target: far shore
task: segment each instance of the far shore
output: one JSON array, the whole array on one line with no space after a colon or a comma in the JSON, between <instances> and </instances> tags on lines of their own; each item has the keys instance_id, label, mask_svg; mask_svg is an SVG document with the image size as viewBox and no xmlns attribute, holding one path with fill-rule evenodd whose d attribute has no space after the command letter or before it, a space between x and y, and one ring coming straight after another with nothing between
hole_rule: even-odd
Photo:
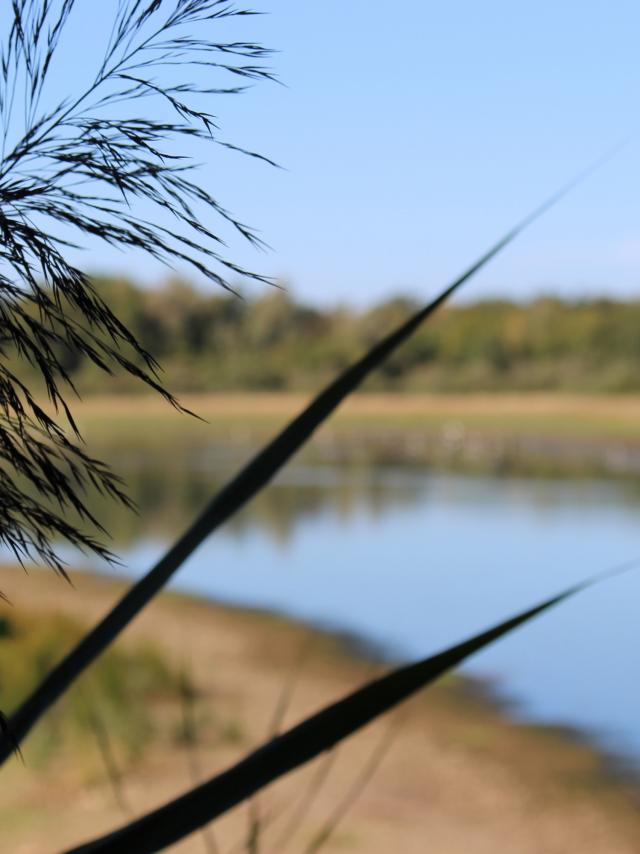
<instances>
[{"instance_id":1,"label":"far shore","mask_svg":"<svg viewBox=\"0 0 640 854\"><path fill-rule=\"evenodd\" d=\"M538 394L488 394L446 395L358 393L344 403L313 437L311 451L333 461L408 462L425 463L452 468L540 473L604 473L620 475L640 475L640 396L598 396ZM270 437L306 404L310 396L290 393L239 393L178 396L181 404L204 420L179 413L158 396L87 397L72 408L82 431L97 446L125 441L175 441L196 446L212 442L256 446Z\"/></svg>"},{"instance_id":2,"label":"far shore","mask_svg":"<svg viewBox=\"0 0 640 854\"><path fill-rule=\"evenodd\" d=\"M500 850L515 854L632 854L640 849L640 814L634 804L636 785L611 775L602 757L591 746L552 729L513 723L505 712L458 676L439 681L388 720L379 722L338 749L333 759L324 757L262 793L256 808L263 824L265 851L282 850L278 841L301 800L318 785L318 791L292 839L292 850L302 850L358 779L378 746L393 734L389 751L323 850L387 854L391 851L491 854ZM204 721L233 723L234 738L221 741L203 736L195 763L186 746L159 739L133 766L124 768L122 786L128 807L138 814L184 790L234 762L266 736L284 687L303 662L299 675L289 682L293 696L281 726L288 726L379 672L382 666L333 636L273 615L227 607L177 594L163 594L125 633L120 644L153 643L170 662L189 662L198 691L196 714ZM0 806L4 847L15 854L47 854L123 823L129 816L119 808L99 761L90 775L79 781L71 755L42 770L32 767L27 742L24 765L16 760L7 769ZM44 620L51 614L65 614L87 625L96 620L124 590L122 581L74 571L72 588L49 571L1 567L0 588L14 603L2 612L27 611ZM213 826L219 847L225 852L247 837L249 822L244 806ZM175 851L204 851L203 839L195 835Z\"/></svg>"},{"instance_id":3,"label":"far shore","mask_svg":"<svg viewBox=\"0 0 640 854\"><path fill-rule=\"evenodd\" d=\"M432 426L456 420L465 425L489 429L531 430L635 438L640 442L640 395L612 395L608 396L536 393L472 394L462 395L359 392L349 399L336 411L334 422L342 427L367 425ZM182 407L209 421L212 428L239 421L277 421L294 415L311 399L311 395L298 393L260 392L177 394ZM151 418L176 422L178 413L158 395L120 395L110 396L89 396L73 403L72 408L80 420L93 424L97 419L139 421Z\"/></svg>"}]
</instances>

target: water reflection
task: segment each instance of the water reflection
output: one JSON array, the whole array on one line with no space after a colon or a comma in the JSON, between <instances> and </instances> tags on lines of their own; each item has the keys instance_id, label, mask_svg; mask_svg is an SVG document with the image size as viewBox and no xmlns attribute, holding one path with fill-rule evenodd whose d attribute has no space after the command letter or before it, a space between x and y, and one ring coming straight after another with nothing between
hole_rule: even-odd
<instances>
[{"instance_id":1,"label":"water reflection","mask_svg":"<svg viewBox=\"0 0 640 854\"><path fill-rule=\"evenodd\" d=\"M609 495L618 504L640 507L640 478L595 478L587 474L550 477L546 469L535 477L514 475L507 471L475 473L449 478L439 467L400 461L382 464L362 458L358 464L338 463L303 456L290 464L276 479L273 486L260 493L243 512L230 519L225 528L231 534L240 538L256 527L284 547L291 540L295 527L311 517L328 514L345 527L356 514L363 513L382 522L386 514L396 508L423 503L428 500L431 489L437 482L438 502L477 506L508 501L514 507L522 504L552 514L568 505L598 506ZM252 447L213 445L207 447L161 446L144 447L131 443L95 449L96 454L109 462L125 478L128 493L140 509L138 515L97 495L88 496L90 508L104 523L112 538L116 550L126 549L141 539L173 537L189 524L215 493L254 452ZM501 483L501 490L487 489L487 477Z\"/></svg>"},{"instance_id":2,"label":"water reflection","mask_svg":"<svg viewBox=\"0 0 640 854\"><path fill-rule=\"evenodd\" d=\"M89 507L104 523L112 538L116 551L126 549L140 539L173 536L185 527L243 462L249 453L225 455L221 447L196 450L181 448L164 451L127 448L118 453L101 453L125 479L128 493L140 510L136 516L114 502L107 502L97 495L89 496ZM387 509L419 502L427 487L424 479L407 466L382 469L361 465L349 467L328 464L316 465L304 461L288 467L275 481L276 488L264 490L248 506L246 511L234 516L224 528L238 538L255 528L265 531L274 541L284 546L290 541L295 527L307 518L329 513L346 526L355 513L366 512L372 519L382 519Z\"/></svg>"}]
</instances>

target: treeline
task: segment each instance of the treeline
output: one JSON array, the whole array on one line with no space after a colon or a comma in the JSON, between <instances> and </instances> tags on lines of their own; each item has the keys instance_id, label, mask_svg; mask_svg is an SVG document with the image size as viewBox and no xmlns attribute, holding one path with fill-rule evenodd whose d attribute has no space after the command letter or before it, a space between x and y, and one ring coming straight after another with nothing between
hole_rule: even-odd
<instances>
[{"instance_id":1,"label":"treeline","mask_svg":"<svg viewBox=\"0 0 640 854\"><path fill-rule=\"evenodd\" d=\"M162 380L172 391L273 390L312 390L321 385L412 312L418 304L406 298L395 298L360 313L344 307L324 311L296 303L284 290L269 289L258 299L248 301L216 291L196 289L181 281L172 281L160 288L143 289L127 281L103 278L94 280L97 289L163 368ZM497 299L444 308L392 358L368 385L369 389L423 391L560 390L615 392L640 390L640 301L589 300L571 302L553 298L538 298L526 304ZM66 371L82 392L142 391L142 386L124 375L106 381L104 374L73 351L64 353ZM28 369L21 365L17 366L23 377Z\"/></svg>"}]
</instances>

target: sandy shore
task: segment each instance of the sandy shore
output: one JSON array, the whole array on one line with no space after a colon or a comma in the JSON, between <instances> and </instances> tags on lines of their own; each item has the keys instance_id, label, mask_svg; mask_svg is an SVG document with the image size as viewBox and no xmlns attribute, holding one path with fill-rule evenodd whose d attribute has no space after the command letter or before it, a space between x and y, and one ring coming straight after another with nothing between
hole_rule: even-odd
<instances>
[{"instance_id":1,"label":"sandy shore","mask_svg":"<svg viewBox=\"0 0 640 854\"><path fill-rule=\"evenodd\" d=\"M392 742L377 769L322 850L385 853L396 851L447 854L547 854L631 854L640 850L640 818L631 789L607 775L595 751L554 731L517 725L455 678L438 683L389 719L376 724L329 755L267 789L258 800L261 852L302 851L339 804L343 804L379 745L392 735ZM120 643L127 645L150 641L176 664L188 661L199 692L197 713L212 725L205 725L196 752L169 739L157 739L140 760L123 770L122 791L127 809L136 814L157 805L234 762L266 736L285 683L294 691L282 725L288 726L373 675L378 666L346 651L338 640L276 617L231 609L175 595L164 595L129 628ZM44 768L32 768L27 741L24 767L16 759L5 769L0 808L2 850L16 854L55 852L125 822L127 814L118 804L99 761L79 779L76 756L63 756ZM14 603L6 612L69 613L86 624L100 616L123 588L119 582L75 573L73 590L49 572L22 573L19 569L0 569L0 588ZM214 824L215 842L196 835L172 850L188 852L247 850L248 812L245 805ZM288 837L287 824L315 786L319 788L292 838ZM307 649L303 668L295 681L290 678ZM177 711L161 708L157 714L170 718ZM219 738L221 730L234 736Z\"/></svg>"}]
</instances>

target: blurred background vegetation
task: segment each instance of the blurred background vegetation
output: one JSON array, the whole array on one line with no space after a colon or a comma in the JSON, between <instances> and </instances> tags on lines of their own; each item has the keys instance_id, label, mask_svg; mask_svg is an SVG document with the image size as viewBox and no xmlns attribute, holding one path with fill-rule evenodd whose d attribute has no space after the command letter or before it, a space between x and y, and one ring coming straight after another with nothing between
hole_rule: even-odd
<instances>
[{"instance_id":1,"label":"blurred background vegetation","mask_svg":"<svg viewBox=\"0 0 640 854\"><path fill-rule=\"evenodd\" d=\"M144 288L124 279L96 277L93 283L118 316L162 366L163 380L173 391L282 390L312 390L328 380L418 306L413 300L399 296L360 312L343 306L325 310L297 303L284 289L271 289L255 300L198 289L177 278L158 288ZM608 298L570 301L541 296L527 303L495 299L446 307L378 371L368 384L369 390L426 391L523 391L630 392L640 390L640 300L622 301ZM73 382L82 393L105 392L104 374L75 351L64 352L63 364ZM107 387L110 392L142 392L144 387L134 379L121 373ZM15 361L15 373L37 386L37 372L21 359Z\"/></svg>"}]
</instances>

